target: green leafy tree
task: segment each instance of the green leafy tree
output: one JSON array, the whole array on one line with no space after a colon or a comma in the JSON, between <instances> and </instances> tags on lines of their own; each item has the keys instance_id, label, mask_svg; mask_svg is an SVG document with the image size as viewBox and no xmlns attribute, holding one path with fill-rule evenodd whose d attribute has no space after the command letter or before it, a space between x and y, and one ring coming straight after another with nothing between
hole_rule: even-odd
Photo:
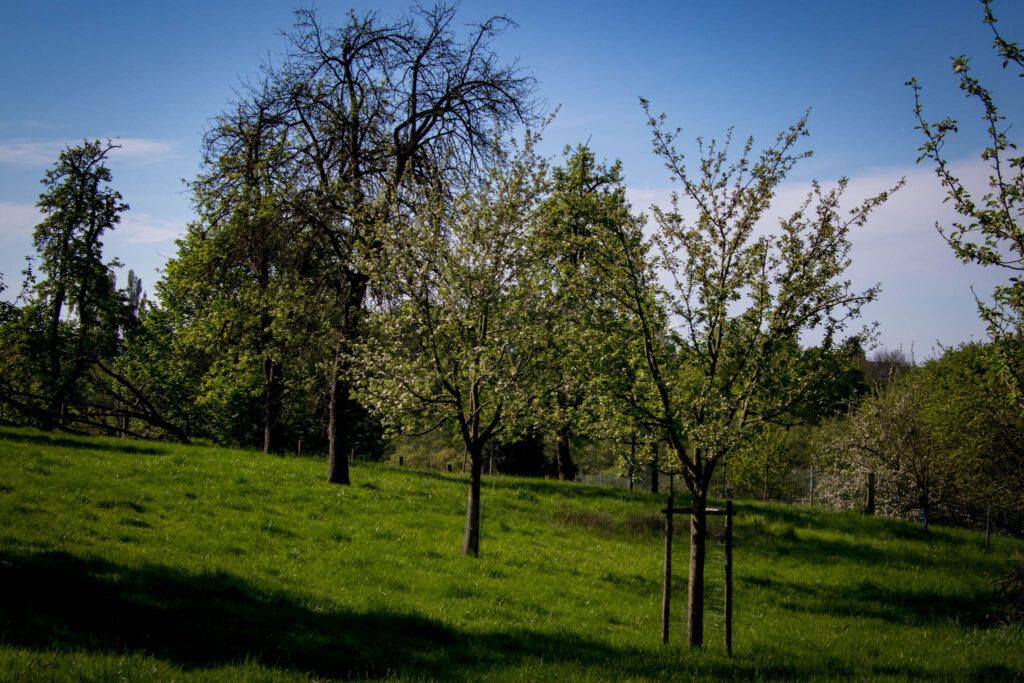
<instances>
[{"instance_id":1,"label":"green leafy tree","mask_svg":"<svg viewBox=\"0 0 1024 683\"><path fill-rule=\"evenodd\" d=\"M192 432L220 443L247 446L256 445L256 431L260 424L259 398L261 393L260 304L264 303L246 265L235 258L230 248L231 228L193 225L179 242L178 254L165 265L164 276L157 286L161 307L146 318L147 344L136 346L131 350L149 363L155 358L163 358L159 370L182 374L174 382L171 376L165 376L183 402L178 410L187 415ZM154 370L137 363L133 370L148 378Z\"/></svg>"},{"instance_id":2,"label":"green leafy tree","mask_svg":"<svg viewBox=\"0 0 1024 683\"><path fill-rule=\"evenodd\" d=\"M822 349L833 349L848 325L877 294L877 287L857 293L842 276L849 263L849 230L865 223L871 210L886 199L886 192L867 200L847 214L839 208L846 180L830 191L814 183L799 209L781 218L775 232L763 232L757 228L770 209L776 191L794 165L809 154L796 151L797 142L807 134L805 117L779 136L775 143L753 158L753 139L747 140L737 161L730 157L731 134L723 144L699 142L699 170L692 176L674 142L679 132L666 129L664 116L653 116L643 100L653 134L654 149L695 210L695 218L685 219L683 201L675 194L669 210L654 208L653 235L646 239L638 222L625 221L613 227L618 253L610 253L608 291L628 314L632 339L623 377L635 379L635 387L619 394L630 399L645 421L654 426L668 449L660 466L681 476L691 496L688 638L692 648L703 643L703 587L707 501L714 468L755 430L795 414L831 370L833 365L791 352L802 334L814 331L822 337Z\"/></svg>"},{"instance_id":3,"label":"green leafy tree","mask_svg":"<svg viewBox=\"0 0 1024 683\"><path fill-rule=\"evenodd\" d=\"M729 481L738 489L749 492L760 491L763 500L767 501L769 497L769 483L771 478L787 471L792 467L794 459L792 451L787 447L786 430L766 424L761 429L750 434L746 443L738 446L726 461L731 465L729 469Z\"/></svg>"},{"instance_id":4,"label":"green leafy tree","mask_svg":"<svg viewBox=\"0 0 1024 683\"><path fill-rule=\"evenodd\" d=\"M64 150L53 168L47 171L42 183L46 189L37 205L46 218L35 229L33 239L39 260L38 268L41 278L33 286L37 304L44 310L46 329L41 341L45 349L46 379L49 388L42 413L43 426L51 428L61 421L65 406L75 398L77 386L97 351L110 351L114 340L112 321L118 301L109 269L118 262L104 263L102 259L102 236L120 221L120 214L129 209L120 194L105 184L111 182L111 174L105 163L108 154L116 145L94 141ZM76 316L75 325L63 324L66 313Z\"/></svg>"},{"instance_id":5,"label":"green leafy tree","mask_svg":"<svg viewBox=\"0 0 1024 683\"><path fill-rule=\"evenodd\" d=\"M961 521L975 508L990 502L1002 507L1024 510L1024 416L1009 396L1009 391L992 359L993 346L972 343L945 350L941 356L928 360L919 371L927 397L921 409L920 418L942 450L942 467L948 490L944 513L954 520Z\"/></svg>"},{"instance_id":6,"label":"green leafy tree","mask_svg":"<svg viewBox=\"0 0 1024 683\"><path fill-rule=\"evenodd\" d=\"M299 12L288 61L271 76L292 139L296 162L306 183L297 188L303 200L297 210L330 248L335 266L336 341L329 382L329 481L348 483L347 457L357 405L351 400L347 361L350 345L359 338L359 323L369 282L359 263L363 255L375 251L379 233L408 182L443 167L457 174L470 169L487 150L487 133L492 123L522 119L528 113L532 81L513 66L501 66L489 43L509 25L508 19L493 17L473 27L465 42L454 32L455 7L440 5L391 22L382 22L376 14L351 15L346 25L334 31L321 26L313 12Z\"/></svg>"},{"instance_id":7,"label":"green leafy tree","mask_svg":"<svg viewBox=\"0 0 1024 683\"><path fill-rule=\"evenodd\" d=\"M528 143L521 152L499 152L495 163L479 183L451 197L436 187L427 189L415 211L402 215L382 237L374 274L381 304L367 318L368 335L353 359L360 372L360 396L393 431L418 434L454 424L470 459L470 480L462 553L477 556L480 542L480 488L485 446L510 437L513 426L524 426L538 406L538 375L543 371L548 321L541 270L533 250L537 204L543 188L544 172Z\"/></svg>"},{"instance_id":8,"label":"green leafy tree","mask_svg":"<svg viewBox=\"0 0 1024 683\"><path fill-rule=\"evenodd\" d=\"M176 316L175 324L181 337L207 351L208 359L204 372L205 396L215 401L233 403L246 415L257 413L258 419L233 420L242 429L257 421L264 452L280 452L283 448L286 358L297 336L282 334L281 316L288 317L298 309L289 300L311 289L312 253L309 236L290 209L288 197L293 194L280 120L266 91L259 97L239 102L235 110L222 115L205 137L203 170L191 185L199 220L179 244L179 256L167 266L160 297ZM304 344L317 345L321 340L315 335L304 338ZM249 434L237 434L236 440L248 444Z\"/></svg>"},{"instance_id":9,"label":"green leafy tree","mask_svg":"<svg viewBox=\"0 0 1024 683\"><path fill-rule=\"evenodd\" d=\"M907 82L914 90L917 127L926 136L918 161L930 160L955 210L962 218L947 228L937 225L939 232L963 262L1007 269L1010 273L1008 283L995 287L991 303L977 297L978 313L986 323L1001 374L1012 389L1014 399L1019 407L1024 407L1024 285L1018 274L1024 270L1024 223L1024 162L1010 136L1010 128L993 92L984 86L971 72L969 56L961 55L952 59L952 67L964 95L981 106L989 143L980 156L990 170L987 190L979 197L955 174L943 150L948 137L958 132L960 123L950 117L933 124L925 120L920 97L921 87L915 78ZM1000 34L990 0L984 0L984 23L992 28L995 49L1002 61L1002 68L1016 70L1018 76L1024 77L1024 55L1017 43L1009 41Z\"/></svg>"},{"instance_id":10,"label":"green leafy tree","mask_svg":"<svg viewBox=\"0 0 1024 683\"><path fill-rule=\"evenodd\" d=\"M116 348L120 300L110 268L118 262L102 262L102 235L120 222L120 214L128 209L120 194L108 186L112 176L106 165L107 154L117 145L95 141L65 149L41 182L45 188L37 205L46 218L35 228L33 239L37 254L37 269L27 268L24 296L26 304L18 321L6 329L13 336L5 354L8 366L4 374L3 391L6 399L45 428L69 427L77 417L78 404L84 397L84 378L98 356L109 356Z\"/></svg>"},{"instance_id":11,"label":"green leafy tree","mask_svg":"<svg viewBox=\"0 0 1024 683\"><path fill-rule=\"evenodd\" d=\"M601 298L601 289L593 280L600 274L593 260L600 246L595 241L608 233L598 224L619 221L629 214L619 163L609 167L598 164L590 148L581 146L572 151L565 149L566 164L553 170L548 194L540 208L538 228L538 254L549 274L547 280L549 288L545 295L552 322L547 334L550 373L541 380L548 385L544 429L554 437L558 475L561 480L574 480L576 470L570 444L586 439L605 437L615 421L609 413L611 406L600 391L601 357L614 345L609 336L616 328L608 322L616 314L611 301Z\"/></svg>"},{"instance_id":12,"label":"green leafy tree","mask_svg":"<svg viewBox=\"0 0 1024 683\"><path fill-rule=\"evenodd\" d=\"M46 189L37 203L45 217L33 233L38 262L37 271L30 265L22 298L24 305L4 324L0 396L28 419L47 429L90 430L130 433L129 419L142 420L187 441L187 437L176 425L164 419L140 389L113 367L128 337L134 333L142 303L141 281L130 270L128 290L118 290L112 268L118 261L103 262L102 236L118 224L122 213L128 209L120 194L108 185L112 176L106 165L107 155L118 145L87 141L63 150L54 166L41 181Z\"/></svg>"},{"instance_id":13,"label":"green leafy tree","mask_svg":"<svg viewBox=\"0 0 1024 683\"><path fill-rule=\"evenodd\" d=\"M837 506L860 506L866 474L877 473L877 509L892 516L959 523L976 521L983 504L993 503L1002 508L1024 509L1022 495L1024 463L1024 419L1008 396L1009 391L992 360L993 348L979 344L967 344L945 350L942 355L901 373L862 402L855 411L827 426L822 436L826 465L831 471L821 489Z\"/></svg>"}]
</instances>

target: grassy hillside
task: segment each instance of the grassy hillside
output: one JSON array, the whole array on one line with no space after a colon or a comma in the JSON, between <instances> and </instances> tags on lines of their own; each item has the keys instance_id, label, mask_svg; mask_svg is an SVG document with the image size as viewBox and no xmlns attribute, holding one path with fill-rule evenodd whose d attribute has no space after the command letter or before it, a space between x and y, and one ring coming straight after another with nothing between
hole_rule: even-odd
<instances>
[{"instance_id":1,"label":"grassy hillside","mask_svg":"<svg viewBox=\"0 0 1024 683\"><path fill-rule=\"evenodd\" d=\"M27 430L0 430L0 680L296 680L342 678L397 678L450 680L852 678L950 678L988 680L1024 676L1024 630L993 624L992 580L1024 556L1024 543L999 537L987 554L977 533L938 528L930 531L884 519L752 503L740 504L737 522L734 657L723 655L718 618L710 618L705 650L687 651L683 626L687 543L678 541L672 645L659 643L662 543L659 497L625 491L512 478L485 478L481 558L459 556L467 484L463 478L353 462L352 487L327 485L323 462L231 450L49 435Z\"/></svg>"}]
</instances>

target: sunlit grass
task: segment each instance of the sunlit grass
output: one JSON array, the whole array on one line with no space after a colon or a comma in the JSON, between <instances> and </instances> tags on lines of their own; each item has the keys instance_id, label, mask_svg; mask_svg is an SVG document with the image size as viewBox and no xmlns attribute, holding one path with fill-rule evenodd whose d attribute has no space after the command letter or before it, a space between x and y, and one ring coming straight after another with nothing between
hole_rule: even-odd
<instances>
[{"instance_id":1,"label":"sunlit grass","mask_svg":"<svg viewBox=\"0 0 1024 683\"><path fill-rule=\"evenodd\" d=\"M664 498L618 490L515 478L484 478L481 558L459 556L466 491L465 478L355 462L350 488L326 484L326 463L243 451L49 435L28 430L0 430L0 677L9 680L304 680L310 678L397 678L450 680L852 678L990 679L1024 677L1024 636L1020 628L996 625L991 581L1024 555L1024 543L999 537L989 553L976 533L939 528L927 532L902 522L779 505L742 502L737 518L734 657L722 653L719 616L710 615L704 651L684 648L686 538L677 537L672 645L659 645L663 536L658 517ZM719 550L711 547L709 605L716 602Z\"/></svg>"}]
</instances>

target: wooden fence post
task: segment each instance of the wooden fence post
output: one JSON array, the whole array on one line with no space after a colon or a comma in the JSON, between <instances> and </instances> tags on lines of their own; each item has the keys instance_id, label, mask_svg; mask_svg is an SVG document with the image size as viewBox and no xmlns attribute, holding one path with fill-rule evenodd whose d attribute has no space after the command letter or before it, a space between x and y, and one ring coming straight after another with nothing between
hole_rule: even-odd
<instances>
[{"instance_id":1,"label":"wooden fence post","mask_svg":"<svg viewBox=\"0 0 1024 683\"><path fill-rule=\"evenodd\" d=\"M986 541L985 543L986 551L990 549L991 526L991 503L989 502L986 506Z\"/></svg>"},{"instance_id":2,"label":"wooden fence post","mask_svg":"<svg viewBox=\"0 0 1024 683\"><path fill-rule=\"evenodd\" d=\"M665 545L663 587L662 622L662 643L667 645L669 638L670 608L671 580L672 548L673 522L674 515L673 508L673 495L669 494L667 502L665 529Z\"/></svg>"},{"instance_id":3,"label":"wooden fence post","mask_svg":"<svg viewBox=\"0 0 1024 683\"><path fill-rule=\"evenodd\" d=\"M724 646L727 654L731 656L732 632L732 542L733 500L728 500L726 504L725 535L725 575L724 598Z\"/></svg>"},{"instance_id":4,"label":"wooden fence post","mask_svg":"<svg viewBox=\"0 0 1024 683\"><path fill-rule=\"evenodd\" d=\"M815 476L814 466L812 465L810 469L810 499L809 503L813 508L814 502L814 496Z\"/></svg>"},{"instance_id":5,"label":"wooden fence post","mask_svg":"<svg viewBox=\"0 0 1024 683\"><path fill-rule=\"evenodd\" d=\"M866 497L866 501L864 513L868 515L873 515L875 512L875 473L871 472L868 475Z\"/></svg>"}]
</instances>

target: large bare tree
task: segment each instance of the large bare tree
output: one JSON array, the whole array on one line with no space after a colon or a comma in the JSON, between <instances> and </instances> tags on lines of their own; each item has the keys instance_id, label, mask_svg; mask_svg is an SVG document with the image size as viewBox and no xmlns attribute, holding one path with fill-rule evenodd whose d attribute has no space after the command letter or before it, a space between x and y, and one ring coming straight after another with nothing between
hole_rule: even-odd
<instances>
[{"instance_id":1,"label":"large bare tree","mask_svg":"<svg viewBox=\"0 0 1024 683\"><path fill-rule=\"evenodd\" d=\"M488 153L488 134L492 126L531 120L534 113L534 81L513 62L505 64L491 48L492 40L514 24L501 15L462 27L457 24L455 6L440 4L432 8L416 7L405 17L384 20L377 12L350 13L342 27L330 27L312 10L297 10L295 28L287 34L290 48L279 65L266 65L259 86L246 88L233 112L248 111L260 117L259 135L253 136L255 122L224 128L223 116L207 138L207 156L214 174L221 174L217 162L230 150L252 143L273 146L277 168L267 171L287 178L287 194L273 203L323 248L319 279L311 285L320 294L330 291L332 339L327 383L329 398L329 481L348 484L348 458L354 447L354 425L358 412L351 396L349 356L358 335L369 281L361 261L380 247L380 232L408 194L407 187L441 171L456 178L471 176Z\"/></svg>"}]
</instances>

